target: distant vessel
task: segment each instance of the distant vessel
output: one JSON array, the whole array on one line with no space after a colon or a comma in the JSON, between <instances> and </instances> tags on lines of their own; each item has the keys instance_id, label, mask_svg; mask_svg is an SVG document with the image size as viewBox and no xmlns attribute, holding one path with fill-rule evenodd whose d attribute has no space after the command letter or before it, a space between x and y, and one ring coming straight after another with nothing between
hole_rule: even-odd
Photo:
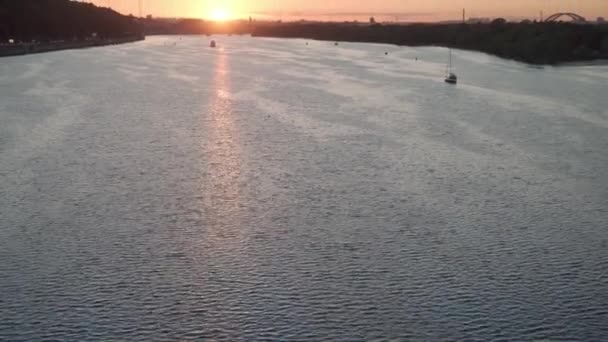
<instances>
[{"instance_id":1,"label":"distant vessel","mask_svg":"<svg viewBox=\"0 0 608 342\"><path fill-rule=\"evenodd\" d=\"M210 47L213 48L217 47L216 46L216 44L215 40L212 40L210 43Z\"/></svg>"},{"instance_id":2,"label":"distant vessel","mask_svg":"<svg viewBox=\"0 0 608 342\"><path fill-rule=\"evenodd\" d=\"M452 72L452 52L450 47L449 52L449 61L448 66L446 71L446 75L445 82L449 84L457 84L457 78L456 74Z\"/></svg>"}]
</instances>

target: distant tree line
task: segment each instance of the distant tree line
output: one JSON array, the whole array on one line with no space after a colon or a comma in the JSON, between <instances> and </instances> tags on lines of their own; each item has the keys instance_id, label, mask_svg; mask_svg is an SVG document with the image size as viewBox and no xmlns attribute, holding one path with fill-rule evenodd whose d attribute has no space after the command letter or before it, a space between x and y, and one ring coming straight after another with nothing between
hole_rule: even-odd
<instances>
[{"instance_id":1,"label":"distant tree line","mask_svg":"<svg viewBox=\"0 0 608 342\"><path fill-rule=\"evenodd\" d=\"M144 30L146 34L248 34L252 33L253 24L252 20L241 20L226 22L216 22L199 19L184 19L172 20L148 17L143 22Z\"/></svg>"},{"instance_id":2,"label":"distant tree line","mask_svg":"<svg viewBox=\"0 0 608 342\"><path fill-rule=\"evenodd\" d=\"M256 26L253 36L257 36L303 38L334 41L371 42L415 46L423 46L434 45L480 51L502 57L535 64L548 64L599 59L608 59L608 25L583 25L568 23L510 23L500 19L487 24L436 24L384 25L376 23L369 25L362 25L354 23L292 23L277 25Z\"/></svg>"},{"instance_id":3,"label":"distant tree line","mask_svg":"<svg viewBox=\"0 0 608 342\"><path fill-rule=\"evenodd\" d=\"M89 38L95 36L101 39L112 38L120 38L144 34L142 28L136 18L122 15L108 8L100 8L88 3L65 0L0 0L0 43L5 43L10 39L20 42L63 40L69 40Z\"/></svg>"}]
</instances>

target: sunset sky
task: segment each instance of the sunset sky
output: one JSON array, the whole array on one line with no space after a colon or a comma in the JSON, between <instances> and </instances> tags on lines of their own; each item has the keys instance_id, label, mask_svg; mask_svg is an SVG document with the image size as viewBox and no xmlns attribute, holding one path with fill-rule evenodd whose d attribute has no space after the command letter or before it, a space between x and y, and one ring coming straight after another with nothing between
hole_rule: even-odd
<instances>
[{"instance_id":1,"label":"sunset sky","mask_svg":"<svg viewBox=\"0 0 608 342\"><path fill-rule=\"evenodd\" d=\"M566 11L574 12L591 19L601 16L608 17L608 0L223 0L143 0L143 15L150 14L154 16L211 18L215 16L226 16L231 19L248 17L248 15L286 19L315 18L329 20L341 20L356 19L369 15L375 15L405 21L428 21L454 19L460 18L462 8L467 8L467 17L524 17L533 18L538 17L541 10L547 15L557 12ZM120 12L138 14L138 0L94 0L95 5L108 6Z\"/></svg>"}]
</instances>

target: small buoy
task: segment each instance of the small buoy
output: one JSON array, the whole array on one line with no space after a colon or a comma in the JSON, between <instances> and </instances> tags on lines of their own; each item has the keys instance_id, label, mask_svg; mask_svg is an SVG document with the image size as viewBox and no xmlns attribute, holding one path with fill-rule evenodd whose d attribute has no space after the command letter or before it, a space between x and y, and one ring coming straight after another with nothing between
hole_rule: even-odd
<instances>
[{"instance_id":1,"label":"small buoy","mask_svg":"<svg viewBox=\"0 0 608 342\"><path fill-rule=\"evenodd\" d=\"M335 46L338 46L340 44L337 42L335 42Z\"/></svg>"},{"instance_id":2,"label":"small buoy","mask_svg":"<svg viewBox=\"0 0 608 342\"><path fill-rule=\"evenodd\" d=\"M385 55L388 55L388 52L385 52Z\"/></svg>"}]
</instances>

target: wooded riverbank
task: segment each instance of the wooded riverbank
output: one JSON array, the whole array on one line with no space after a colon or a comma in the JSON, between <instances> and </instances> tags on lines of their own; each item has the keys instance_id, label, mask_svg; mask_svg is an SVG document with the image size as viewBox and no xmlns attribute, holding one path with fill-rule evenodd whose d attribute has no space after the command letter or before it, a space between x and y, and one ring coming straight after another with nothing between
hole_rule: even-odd
<instances>
[{"instance_id":1,"label":"wooded riverbank","mask_svg":"<svg viewBox=\"0 0 608 342\"><path fill-rule=\"evenodd\" d=\"M442 46L488 53L501 57L532 64L553 64L608 59L608 25L582 25L567 23L508 23L499 21L487 24L416 24L406 25L384 24L366 25L351 23L288 23L259 26L255 28L253 35L264 37L299 38L334 41L367 42L414 46Z\"/></svg>"},{"instance_id":2,"label":"wooded riverbank","mask_svg":"<svg viewBox=\"0 0 608 342\"><path fill-rule=\"evenodd\" d=\"M145 40L145 36L132 36L130 37L104 39L65 41L60 41L41 43L24 43L0 45L0 57L16 56L56 51L62 50L88 48L93 47L130 43L138 41Z\"/></svg>"}]
</instances>

